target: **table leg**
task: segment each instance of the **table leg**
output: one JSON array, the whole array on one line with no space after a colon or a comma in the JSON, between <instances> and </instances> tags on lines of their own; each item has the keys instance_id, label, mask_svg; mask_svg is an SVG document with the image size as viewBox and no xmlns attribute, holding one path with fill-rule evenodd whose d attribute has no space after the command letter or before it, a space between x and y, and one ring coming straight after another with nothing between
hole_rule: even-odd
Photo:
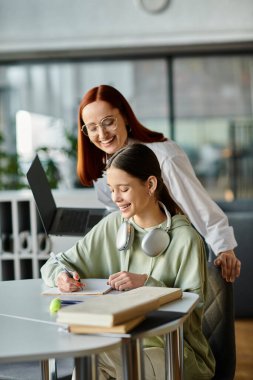
<instances>
[{"instance_id":1,"label":"table leg","mask_svg":"<svg viewBox=\"0 0 253 380\"><path fill-rule=\"evenodd\" d=\"M135 346L136 354L136 363L138 376L138 380L144 380L145 378L145 371L144 354L142 342L142 339L137 339L136 342L136 348Z\"/></svg>"},{"instance_id":2,"label":"table leg","mask_svg":"<svg viewBox=\"0 0 253 380\"><path fill-rule=\"evenodd\" d=\"M165 335L165 379L168 380L172 380L174 379L173 356L172 333L169 333Z\"/></svg>"},{"instance_id":3,"label":"table leg","mask_svg":"<svg viewBox=\"0 0 253 380\"><path fill-rule=\"evenodd\" d=\"M92 366L91 357L78 357L80 358L75 358L75 380L84 380L82 379L88 380L92 380Z\"/></svg>"},{"instance_id":4,"label":"table leg","mask_svg":"<svg viewBox=\"0 0 253 380\"><path fill-rule=\"evenodd\" d=\"M184 375L184 373L183 375L184 367L184 343L183 330L183 326L182 324L179 328L178 333L178 343L179 347L178 348L179 352L179 356L180 374L182 380Z\"/></svg>"},{"instance_id":5,"label":"table leg","mask_svg":"<svg viewBox=\"0 0 253 380\"><path fill-rule=\"evenodd\" d=\"M98 367L98 359L97 355L92 355L91 357L92 373L92 378L93 380L97 380L99 378Z\"/></svg>"},{"instance_id":6,"label":"table leg","mask_svg":"<svg viewBox=\"0 0 253 380\"><path fill-rule=\"evenodd\" d=\"M181 341L179 345L179 331L177 330L165 335L165 372L166 372L165 376L166 380L183 380L183 373L181 367L182 360L181 357L182 353L181 346Z\"/></svg>"},{"instance_id":7,"label":"table leg","mask_svg":"<svg viewBox=\"0 0 253 380\"><path fill-rule=\"evenodd\" d=\"M132 370L132 353L131 340L126 338L123 338L122 340L121 349L122 367L122 371L123 379L126 380L134 380Z\"/></svg>"},{"instance_id":8,"label":"table leg","mask_svg":"<svg viewBox=\"0 0 253 380\"><path fill-rule=\"evenodd\" d=\"M41 374L41 379L44 380L50 380L49 369L49 361L47 360L43 360L40 362Z\"/></svg>"},{"instance_id":9,"label":"table leg","mask_svg":"<svg viewBox=\"0 0 253 380\"><path fill-rule=\"evenodd\" d=\"M138 379L139 380L144 379L143 353L141 340L137 339L137 340L133 339L123 338L121 347L122 359L122 371L124 380L134 380Z\"/></svg>"},{"instance_id":10,"label":"table leg","mask_svg":"<svg viewBox=\"0 0 253 380\"><path fill-rule=\"evenodd\" d=\"M57 380L58 378L57 373L57 369L56 360L54 359L51 359L47 360L41 361L40 365L41 369L41 376L42 380Z\"/></svg>"}]
</instances>

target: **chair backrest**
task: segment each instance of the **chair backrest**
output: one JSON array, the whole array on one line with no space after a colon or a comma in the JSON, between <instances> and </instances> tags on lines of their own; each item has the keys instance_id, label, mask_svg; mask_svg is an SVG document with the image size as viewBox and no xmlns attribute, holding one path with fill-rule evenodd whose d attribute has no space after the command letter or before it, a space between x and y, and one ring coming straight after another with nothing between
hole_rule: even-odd
<instances>
[{"instance_id":1,"label":"chair backrest","mask_svg":"<svg viewBox=\"0 0 253 380\"><path fill-rule=\"evenodd\" d=\"M252 306L253 302L253 293L248 291L249 285L252 281L253 265L252 255L253 237L252 231L253 225L253 199L239 199L232 202L219 201L217 202L228 218L229 224L233 227L236 240L238 245L235 249L235 254L242 261L241 273L240 277L235 280L234 287L235 315L236 318L253 318L253 310Z\"/></svg>"},{"instance_id":2,"label":"chair backrest","mask_svg":"<svg viewBox=\"0 0 253 380\"><path fill-rule=\"evenodd\" d=\"M215 267L213 263L208 262L208 288L203 323L203 331L210 345L216 361L216 368L214 380L233 380L235 372L236 364L235 331L234 324L234 311L233 288L233 283L227 283L222 277L219 268Z\"/></svg>"}]
</instances>

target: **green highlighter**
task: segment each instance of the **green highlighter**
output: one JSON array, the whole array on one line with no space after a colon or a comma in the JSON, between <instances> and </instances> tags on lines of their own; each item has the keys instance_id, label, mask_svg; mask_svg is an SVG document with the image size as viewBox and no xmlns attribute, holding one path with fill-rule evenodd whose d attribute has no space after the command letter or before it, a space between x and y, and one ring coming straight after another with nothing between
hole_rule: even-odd
<instances>
[{"instance_id":1,"label":"green highlighter","mask_svg":"<svg viewBox=\"0 0 253 380\"><path fill-rule=\"evenodd\" d=\"M60 298L56 298L51 301L50 306L49 308L51 313L56 313L62 306L73 305L84 301L76 300L61 300Z\"/></svg>"},{"instance_id":2,"label":"green highlighter","mask_svg":"<svg viewBox=\"0 0 253 380\"><path fill-rule=\"evenodd\" d=\"M55 313L58 312L58 311L61 307L61 299L57 298L56 298L52 300L50 304L49 309L51 313Z\"/></svg>"}]
</instances>

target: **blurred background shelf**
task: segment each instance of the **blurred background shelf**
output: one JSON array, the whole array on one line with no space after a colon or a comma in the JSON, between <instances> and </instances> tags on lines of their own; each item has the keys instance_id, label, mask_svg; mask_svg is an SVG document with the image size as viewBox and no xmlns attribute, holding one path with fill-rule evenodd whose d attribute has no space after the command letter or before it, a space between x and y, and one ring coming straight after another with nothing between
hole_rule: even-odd
<instances>
[{"instance_id":1,"label":"blurred background shelf","mask_svg":"<svg viewBox=\"0 0 253 380\"><path fill-rule=\"evenodd\" d=\"M59 251L68 248L77 241L79 237L53 236L47 236L41 223L32 194L29 190L21 190L19 191L4 191L0 192L0 280L13 280L35 278L40 278L40 268L47 260L51 251ZM101 208L101 203L96 200L96 196L93 189L79 189L67 191L55 190L53 193L58 206L83 207L87 207Z\"/></svg>"}]
</instances>

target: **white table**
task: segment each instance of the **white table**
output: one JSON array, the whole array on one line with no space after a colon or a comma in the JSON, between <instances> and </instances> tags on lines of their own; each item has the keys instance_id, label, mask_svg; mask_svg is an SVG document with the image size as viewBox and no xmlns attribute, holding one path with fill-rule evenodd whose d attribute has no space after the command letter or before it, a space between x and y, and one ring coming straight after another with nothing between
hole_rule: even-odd
<instances>
[{"instance_id":1,"label":"white table","mask_svg":"<svg viewBox=\"0 0 253 380\"><path fill-rule=\"evenodd\" d=\"M159 310L180 312L185 314L177 319L139 334L102 334L94 336L86 335L63 334L58 331L59 326L56 323L56 315L49 313L49 305L53 297L41 295L43 284L42 280L38 279L34 280L27 280L5 281L0 283L0 318L8 316L11 324L16 325L15 329L23 323L23 329L24 336L29 328L30 324L34 326L34 331L38 330L37 335L45 333L45 338L44 342L48 349L43 348L40 339L34 339L36 349L33 351L27 347L27 353L26 360L36 357L43 361L45 367L46 360L51 358L66 357L79 357L76 359L77 373L77 378L81 379L86 367L90 368L91 363L80 359L86 355L92 355L105 350L110 349L122 343L123 361L123 371L125 380L136 380L136 376L140 379L144 378L144 373L141 342L143 337L158 335L165 335L167 347L166 352L166 363L170 363L166 369L166 379L174 379L176 370L175 363L178 359L180 377L183 378L183 324L185 320L198 303L198 296L193 293L183 293L183 298L172 302L161 307ZM0 360L1 361L8 361L12 356L16 361L25 359L21 351L17 354L9 346L9 358L4 356ZM55 340L54 349L50 350L50 336L49 331L53 332ZM132 370L132 361L137 355L137 366ZM42 371L43 379L46 379L46 370ZM76 342L80 343L75 347ZM90 376L90 372L85 376ZM89 348L90 341L92 343Z\"/></svg>"},{"instance_id":2,"label":"white table","mask_svg":"<svg viewBox=\"0 0 253 380\"><path fill-rule=\"evenodd\" d=\"M94 369L92 366L96 354L118 347L122 346L122 339L118 337L105 337L84 335L80 336L68 333L66 329L60 327L56 322L56 315L49 312L49 305L52 297L41 296L42 284L42 280L39 279L35 280L26 280L8 281L0 282L0 362L28 361L39 360L41 363L42 380L48 380L50 376L49 371L49 363L48 359L75 357L76 376L77 380L91 379L94 374Z\"/></svg>"},{"instance_id":3,"label":"white table","mask_svg":"<svg viewBox=\"0 0 253 380\"><path fill-rule=\"evenodd\" d=\"M85 379L91 377L90 361L86 359L84 363L79 359L85 357L94 359L94 355L104 351L121 347L121 339L114 337L85 336L70 334L63 329L59 330L59 325L34 321L1 315L0 320L0 362L8 363L8 362L37 361L41 361L41 374L43 379L49 379L49 364L48 359L52 358L55 359L70 357L75 357L75 363L77 370L77 376ZM89 363L87 372L87 365Z\"/></svg>"}]
</instances>

